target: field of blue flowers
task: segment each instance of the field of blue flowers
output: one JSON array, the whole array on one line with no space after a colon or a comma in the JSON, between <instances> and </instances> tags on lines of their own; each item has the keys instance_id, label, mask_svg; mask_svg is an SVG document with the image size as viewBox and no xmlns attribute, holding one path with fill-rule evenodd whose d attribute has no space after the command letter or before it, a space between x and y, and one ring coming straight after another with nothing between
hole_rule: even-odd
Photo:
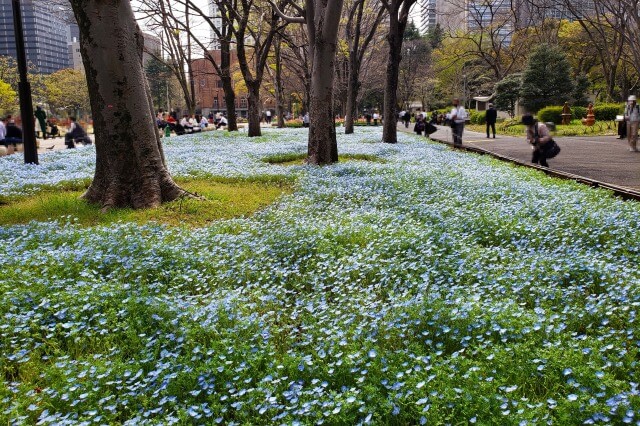
<instances>
[{"instance_id":1,"label":"field of blue flowers","mask_svg":"<svg viewBox=\"0 0 640 426\"><path fill-rule=\"evenodd\" d=\"M251 217L220 221L205 229L180 229L154 224L83 228L73 223L48 222L0 228L0 402L1 424L502 424L638 424L640 420L640 320L640 203L619 201L610 194L481 157L460 153L403 133L397 145L381 144L376 130L359 128L356 135L339 135L339 152L379 156L387 162L352 161L326 167L272 165L261 160L269 155L306 152L305 130L272 131L257 139L218 133L172 138L164 143L169 166L174 175L240 177L287 174L296 178L295 191ZM95 151L90 148L44 154L40 166L25 166L17 156L0 158L0 195L35 193L39 186L92 177Z\"/></svg>"}]
</instances>

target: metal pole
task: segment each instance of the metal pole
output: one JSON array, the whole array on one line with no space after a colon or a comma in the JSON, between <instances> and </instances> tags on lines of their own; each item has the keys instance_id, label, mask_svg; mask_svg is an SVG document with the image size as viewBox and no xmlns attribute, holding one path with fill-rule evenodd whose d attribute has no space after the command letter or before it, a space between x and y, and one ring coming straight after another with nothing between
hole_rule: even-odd
<instances>
[{"instance_id":1,"label":"metal pole","mask_svg":"<svg viewBox=\"0 0 640 426\"><path fill-rule=\"evenodd\" d=\"M14 26L14 30L16 42L17 58L20 80L18 85L19 89L20 107L23 131L24 160L26 164L38 164L38 159L35 130L34 125L34 117L30 84L27 78L27 65L21 13L20 0L12 0Z\"/></svg>"}]
</instances>

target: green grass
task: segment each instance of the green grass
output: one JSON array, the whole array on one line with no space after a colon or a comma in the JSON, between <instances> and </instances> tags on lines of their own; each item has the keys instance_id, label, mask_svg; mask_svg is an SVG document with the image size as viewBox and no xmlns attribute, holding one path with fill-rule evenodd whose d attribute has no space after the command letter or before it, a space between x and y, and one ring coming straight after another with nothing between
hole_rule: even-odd
<instances>
[{"instance_id":1,"label":"green grass","mask_svg":"<svg viewBox=\"0 0 640 426\"><path fill-rule=\"evenodd\" d=\"M280 196L292 192L292 180L279 176L265 176L254 179L234 179L203 176L189 179L177 179L178 184L183 188L206 199L182 198L153 209L140 210L126 209L112 209L103 213L99 206L90 204L80 198L84 191L89 186L89 181L66 182L60 186L44 188L32 195L0 198L0 225L22 224L32 221L66 221L72 218L78 223L85 226L103 225L121 221L141 223L153 221L173 226L183 226L200 227L217 220L250 215L270 204Z\"/></svg>"},{"instance_id":2,"label":"green grass","mask_svg":"<svg viewBox=\"0 0 640 426\"><path fill-rule=\"evenodd\" d=\"M617 134L617 123L612 121L603 121L597 122L592 126L586 126L582 124L580 120L572 120L571 124L567 125L557 125L554 135L559 136L580 136L584 135L591 136L608 136ZM517 136L523 136L525 133L525 126L521 124L512 124L513 122L506 121L506 122L496 124L496 130L498 134ZM466 125L468 130L482 133L486 131L486 127L484 124L480 125L472 125Z\"/></svg>"},{"instance_id":3,"label":"green grass","mask_svg":"<svg viewBox=\"0 0 640 426\"><path fill-rule=\"evenodd\" d=\"M261 160L270 164L276 164L285 166L302 165L307 157L307 153L285 153L281 154L276 154L265 157ZM388 161L383 158L374 155L366 154L339 154L339 162L362 161L366 161L380 163L385 163Z\"/></svg>"}]
</instances>

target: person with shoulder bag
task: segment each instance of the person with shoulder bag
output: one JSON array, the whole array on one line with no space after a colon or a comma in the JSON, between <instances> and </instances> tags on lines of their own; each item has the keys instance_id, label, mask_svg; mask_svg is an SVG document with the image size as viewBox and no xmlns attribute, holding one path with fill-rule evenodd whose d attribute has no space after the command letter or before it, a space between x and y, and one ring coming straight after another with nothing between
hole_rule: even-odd
<instances>
[{"instance_id":1,"label":"person with shoulder bag","mask_svg":"<svg viewBox=\"0 0 640 426\"><path fill-rule=\"evenodd\" d=\"M625 109L624 118L627 124L627 137L629 145L630 146L629 151L638 152L637 145L639 124L640 122L640 106L637 104L635 95L631 95L628 99L628 103Z\"/></svg>"},{"instance_id":2,"label":"person with shoulder bag","mask_svg":"<svg viewBox=\"0 0 640 426\"><path fill-rule=\"evenodd\" d=\"M560 152L560 148L552 138L549 130L545 124L537 122L530 113L522 116L522 123L527 127L527 141L532 145L533 151L531 163L538 164L544 167L548 167L547 159L553 158Z\"/></svg>"}]
</instances>

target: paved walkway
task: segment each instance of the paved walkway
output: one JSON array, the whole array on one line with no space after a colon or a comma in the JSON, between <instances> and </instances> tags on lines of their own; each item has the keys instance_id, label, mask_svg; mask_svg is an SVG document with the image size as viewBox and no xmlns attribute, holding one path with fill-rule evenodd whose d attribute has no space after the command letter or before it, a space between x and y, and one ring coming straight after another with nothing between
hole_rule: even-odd
<instances>
[{"instance_id":1,"label":"paved walkway","mask_svg":"<svg viewBox=\"0 0 640 426\"><path fill-rule=\"evenodd\" d=\"M599 181L640 191L640 152L630 152L627 141L618 139L614 136L577 136L575 137L556 137L555 139L562 149L561 153L555 158L548 161L550 169L566 172ZM495 139L487 139L484 133L472 132L465 129L463 136L463 145L471 146L529 163L531 159L531 147L527 142L524 134L520 137L497 135ZM452 143L451 129L446 126L438 126L438 131L430 137L445 142ZM399 125L398 129L404 131L412 131L413 124L407 130L403 125Z\"/></svg>"}]
</instances>

